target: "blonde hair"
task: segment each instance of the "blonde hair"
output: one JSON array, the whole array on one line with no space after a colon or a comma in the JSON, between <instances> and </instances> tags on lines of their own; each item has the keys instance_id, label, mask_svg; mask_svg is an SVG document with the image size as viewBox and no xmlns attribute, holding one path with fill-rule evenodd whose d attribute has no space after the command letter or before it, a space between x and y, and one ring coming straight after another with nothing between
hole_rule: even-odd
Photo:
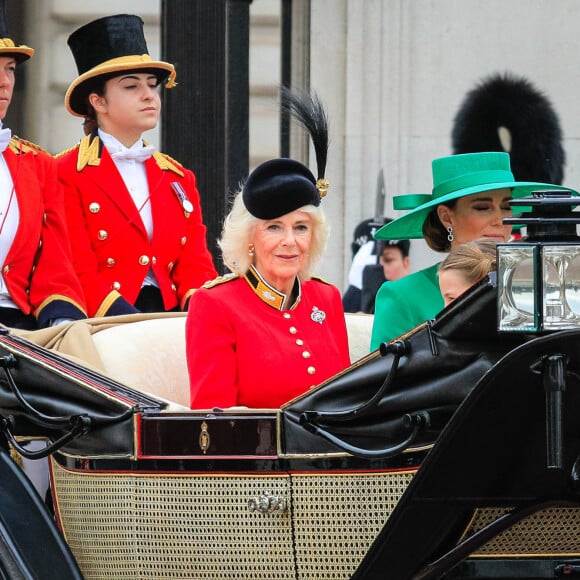
<instances>
[{"instance_id":1,"label":"blonde hair","mask_svg":"<svg viewBox=\"0 0 580 580\"><path fill-rule=\"evenodd\" d=\"M264 221L251 215L243 203L241 191L235 197L231 210L224 220L221 238L218 243L221 250L224 263L232 272L244 276L253 260L249 255L249 244L255 228L259 222ZM305 261L303 270L299 274L300 278L305 279L310 278L314 267L321 259L326 247L330 231L324 212L321 208L311 205L300 207L297 211L303 211L311 215L313 226L312 239L309 253Z\"/></svg>"},{"instance_id":2,"label":"blonde hair","mask_svg":"<svg viewBox=\"0 0 580 580\"><path fill-rule=\"evenodd\" d=\"M461 273L466 284L472 285L491 272L497 270L496 249L497 241L489 238L483 238L461 244L452 249L448 255L439 266L439 271L451 270L452 269Z\"/></svg>"}]
</instances>

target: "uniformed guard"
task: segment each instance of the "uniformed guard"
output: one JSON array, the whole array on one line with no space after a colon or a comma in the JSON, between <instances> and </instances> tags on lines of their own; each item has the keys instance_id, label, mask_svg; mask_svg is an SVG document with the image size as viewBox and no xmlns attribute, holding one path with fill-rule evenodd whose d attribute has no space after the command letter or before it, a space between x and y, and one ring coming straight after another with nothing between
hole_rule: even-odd
<instances>
[{"instance_id":1,"label":"uniformed guard","mask_svg":"<svg viewBox=\"0 0 580 580\"><path fill-rule=\"evenodd\" d=\"M6 115L13 95L16 66L32 57L35 51L28 46L16 44L8 35L6 23L5 2L0 0L0 258L0 323L12 327L30 329L52 325L65 321L86 318L86 308L81 288L73 267L62 202L62 191L58 182L55 161L49 154L36 145L12 135L10 128L2 128L2 121Z\"/></svg>"},{"instance_id":2,"label":"uniformed guard","mask_svg":"<svg viewBox=\"0 0 580 580\"><path fill-rule=\"evenodd\" d=\"M65 97L66 108L73 115L83 117L86 136L74 147L58 156L59 177L64 188L66 213L73 249L74 265L85 293L90 317L133 313L187 310L189 298L204 282L215 277L216 273L207 244L195 174L143 141L141 133L156 127L160 112L159 86L170 88L176 84L173 64L152 59L149 55L143 31L143 22L138 16L121 14L98 19L83 26L70 35L68 43L77 65L79 76L70 84Z\"/></svg>"},{"instance_id":3,"label":"uniformed guard","mask_svg":"<svg viewBox=\"0 0 580 580\"><path fill-rule=\"evenodd\" d=\"M328 139L326 115L319 101L312 96L284 92L284 102L308 129L312 137L317 155L318 180L302 162L284 158L265 161L250 174L225 221L220 245L225 263L233 273L207 284L192 297L186 325L186 347L193 408L242 406L276 408L347 367L350 361L344 312L338 288L312 275L312 269L322 255L328 238L328 227L320 203L329 185L324 177Z\"/></svg>"}]
</instances>

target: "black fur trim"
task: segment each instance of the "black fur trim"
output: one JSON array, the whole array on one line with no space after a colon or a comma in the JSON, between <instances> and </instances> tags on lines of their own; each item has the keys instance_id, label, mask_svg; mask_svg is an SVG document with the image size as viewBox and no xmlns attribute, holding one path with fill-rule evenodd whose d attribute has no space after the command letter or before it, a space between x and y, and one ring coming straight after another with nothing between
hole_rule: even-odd
<instances>
[{"instance_id":1,"label":"black fur trim","mask_svg":"<svg viewBox=\"0 0 580 580\"><path fill-rule=\"evenodd\" d=\"M562 144L562 133L558 116L549 99L525 78L508 73L491 75L479 83L475 88L468 92L455 117L452 130L452 146L454 154L491 151L505 151L499 137L499 130L502 126L510 132L511 144L509 151L512 171L517 181L533 181L556 184L562 184L564 177L565 154Z\"/></svg>"}]
</instances>

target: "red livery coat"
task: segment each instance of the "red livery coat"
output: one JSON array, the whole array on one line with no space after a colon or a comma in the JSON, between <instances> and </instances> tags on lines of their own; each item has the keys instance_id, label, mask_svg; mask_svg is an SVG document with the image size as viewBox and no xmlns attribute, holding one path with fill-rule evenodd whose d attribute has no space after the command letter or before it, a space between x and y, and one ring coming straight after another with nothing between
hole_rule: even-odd
<instances>
[{"instance_id":1,"label":"red livery coat","mask_svg":"<svg viewBox=\"0 0 580 580\"><path fill-rule=\"evenodd\" d=\"M121 296L131 304L135 303L149 269L153 268L162 296L166 311L178 306L183 309L192 293L205 282L214 278L216 273L206 240L206 229L202 220L201 204L194 174L169 157L157 152L145 162L149 190L153 227L152 240L148 235L138 210L111 157L96 133L86 137L74 148L57 156L59 177L64 189L66 214L73 252L74 265L84 291L90 316L104 316L111 313L111 306ZM177 182L193 205L193 212L186 212L171 183Z\"/></svg>"},{"instance_id":2,"label":"red livery coat","mask_svg":"<svg viewBox=\"0 0 580 580\"><path fill-rule=\"evenodd\" d=\"M3 155L13 180L15 195L19 209L19 222L17 232L2 268L2 273L11 298L23 313L36 315L39 326L46 326L52 318L86 318L86 308L82 290L73 268L70 244L67 233L62 191L57 178L57 168L53 157L33 144L13 136Z\"/></svg>"},{"instance_id":3,"label":"red livery coat","mask_svg":"<svg viewBox=\"0 0 580 580\"><path fill-rule=\"evenodd\" d=\"M253 287L247 278L240 278L232 275L206 285L191 297L186 325L186 345L192 409L224 408L237 405L259 408L276 408L342 370L350 364L346 326L340 293L336 287L317 279L302 281L300 299L288 310L281 310L262 299L259 290Z\"/></svg>"}]
</instances>

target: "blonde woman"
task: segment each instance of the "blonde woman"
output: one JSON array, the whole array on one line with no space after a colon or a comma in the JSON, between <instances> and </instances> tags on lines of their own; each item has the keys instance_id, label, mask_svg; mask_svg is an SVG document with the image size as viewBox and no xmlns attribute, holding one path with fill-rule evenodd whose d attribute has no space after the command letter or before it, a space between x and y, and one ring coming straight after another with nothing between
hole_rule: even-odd
<instances>
[{"instance_id":1,"label":"blonde woman","mask_svg":"<svg viewBox=\"0 0 580 580\"><path fill-rule=\"evenodd\" d=\"M317 100L318 108L307 113L314 116L320 139L313 139L318 147L318 179L300 162L288 158L273 159L260 165L250 174L225 221L220 244L224 262L233 273L206 284L191 297L186 327L186 350L190 382L192 407L198 409L238 406L261 408L276 408L349 366L348 340L341 296L338 288L311 274L326 246L329 230L321 205L321 199L327 185L323 178L326 159L326 118Z\"/></svg>"}]
</instances>

